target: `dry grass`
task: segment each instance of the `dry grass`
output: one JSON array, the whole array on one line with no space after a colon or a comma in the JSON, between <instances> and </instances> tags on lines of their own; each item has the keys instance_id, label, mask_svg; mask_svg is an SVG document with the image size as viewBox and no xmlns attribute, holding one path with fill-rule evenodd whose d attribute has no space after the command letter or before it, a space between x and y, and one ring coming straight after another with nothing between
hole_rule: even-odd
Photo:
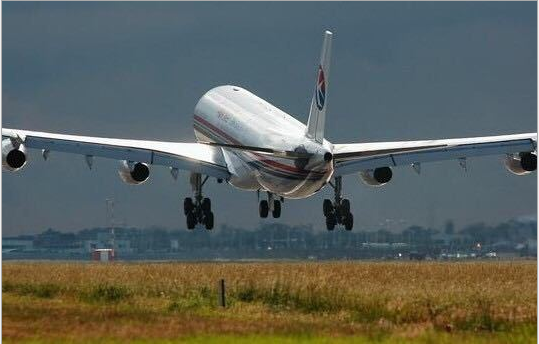
<instances>
[{"instance_id":1,"label":"dry grass","mask_svg":"<svg viewBox=\"0 0 539 344\"><path fill-rule=\"evenodd\" d=\"M154 263L134 264L124 263L106 264L62 263L3 263L3 339L14 341L31 339L48 340L83 340L172 339L215 334L274 336L358 336L371 339L399 340L427 338L433 334L443 336L492 336L514 334L514 338L535 340L537 292L536 262L434 263L329 263ZM217 306L217 281L222 278L226 279L229 307L224 311Z\"/></svg>"}]
</instances>

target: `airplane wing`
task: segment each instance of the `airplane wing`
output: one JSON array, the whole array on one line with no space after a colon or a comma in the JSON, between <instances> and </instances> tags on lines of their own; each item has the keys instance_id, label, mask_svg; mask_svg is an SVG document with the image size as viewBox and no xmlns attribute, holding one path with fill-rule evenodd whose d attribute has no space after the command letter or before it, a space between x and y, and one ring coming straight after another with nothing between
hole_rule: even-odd
<instances>
[{"instance_id":1,"label":"airplane wing","mask_svg":"<svg viewBox=\"0 0 539 344\"><path fill-rule=\"evenodd\" d=\"M4 151L4 141L11 141L16 147L22 144L26 148L43 150L45 159L51 151L79 154L88 157L99 157L145 163L151 165L159 165L199 173L217 178L227 179L230 175L222 153L221 148L197 143L185 143L150 141L93 137L70 135L2 128L3 143L1 147Z\"/></svg>"},{"instance_id":2,"label":"airplane wing","mask_svg":"<svg viewBox=\"0 0 539 344\"><path fill-rule=\"evenodd\" d=\"M435 140L409 141L339 144L333 144L333 153L335 164L335 176L339 176L374 169L380 167L408 165L437 161L459 159L477 156L511 154L515 153L536 151L537 143L537 133L494 136Z\"/></svg>"}]
</instances>

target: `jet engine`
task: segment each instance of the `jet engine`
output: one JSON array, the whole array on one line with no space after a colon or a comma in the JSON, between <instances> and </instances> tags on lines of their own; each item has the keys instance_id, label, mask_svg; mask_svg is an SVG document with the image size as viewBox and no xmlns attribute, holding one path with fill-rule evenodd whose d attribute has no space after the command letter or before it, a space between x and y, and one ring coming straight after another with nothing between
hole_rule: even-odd
<instances>
[{"instance_id":1,"label":"jet engine","mask_svg":"<svg viewBox=\"0 0 539 344\"><path fill-rule=\"evenodd\" d=\"M120 167L118 171L120 177L125 183L135 185L142 184L148 179L149 175L149 168L147 164L138 162L126 161L124 160L120 162Z\"/></svg>"},{"instance_id":2,"label":"jet engine","mask_svg":"<svg viewBox=\"0 0 539 344\"><path fill-rule=\"evenodd\" d=\"M359 175L362 181L366 184L372 186L381 186L389 182L392 178L392 171L390 167L382 167L372 170L368 170L360 172Z\"/></svg>"},{"instance_id":3,"label":"jet engine","mask_svg":"<svg viewBox=\"0 0 539 344\"><path fill-rule=\"evenodd\" d=\"M536 170L537 166L537 157L536 153L528 152L522 152L517 154L507 155L504 161L505 167L512 173L518 175L523 175L528 174Z\"/></svg>"},{"instance_id":4,"label":"jet engine","mask_svg":"<svg viewBox=\"0 0 539 344\"><path fill-rule=\"evenodd\" d=\"M18 145L18 147L15 147L10 139L3 139L2 142L2 168L5 170L14 172L20 170L26 164L27 160L26 149L23 144Z\"/></svg>"}]
</instances>

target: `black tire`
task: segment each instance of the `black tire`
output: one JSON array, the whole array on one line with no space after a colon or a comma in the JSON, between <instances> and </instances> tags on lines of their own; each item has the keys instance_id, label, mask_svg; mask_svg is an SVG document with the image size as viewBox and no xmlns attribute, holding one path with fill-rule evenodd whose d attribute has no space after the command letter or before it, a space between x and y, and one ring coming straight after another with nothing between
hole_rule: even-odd
<instances>
[{"instance_id":1,"label":"black tire","mask_svg":"<svg viewBox=\"0 0 539 344\"><path fill-rule=\"evenodd\" d=\"M342 216L347 216L349 213L350 215L350 201L347 199L343 199L341 202L341 212L340 212Z\"/></svg>"},{"instance_id":2,"label":"black tire","mask_svg":"<svg viewBox=\"0 0 539 344\"><path fill-rule=\"evenodd\" d=\"M328 231L333 231L335 227L336 223L336 219L335 216L331 215L326 217L326 226Z\"/></svg>"},{"instance_id":3,"label":"black tire","mask_svg":"<svg viewBox=\"0 0 539 344\"><path fill-rule=\"evenodd\" d=\"M323 213L325 217L329 216L333 211L333 205L330 199L324 199L323 204Z\"/></svg>"},{"instance_id":4,"label":"black tire","mask_svg":"<svg viewBox=\"0 0 539 344\"><path fill-rule=\"evenodd\" d=\"M261 218L267 218L269 212L269 208L268 203L266 200L262 200L259 204L259 214Z\"/></svg>"},{"instance_id":5,"label":"black tire","mask_svg":"<svg viewBox=\"0 0 539 344\"><path fill-rule=\"evenodd\" d=\"M197 221L196 220L195 214L193 212L189 212L186 216L187 229L191 230L194 229Z\"/></svg>"},{"instance_id":6,"label":"black tire","mask_svg":"<svg viewBox=\"0 0 539 344\"><path fill-rule=\"evenodd\" d=\"M204 198L202 201L201 206L203 211L206 212L211 212L211 200L208 198Z\"/></svg>"},{"instance_id":7,"label":"black tire","mask_svg":"<svg viewBox=\"0 0 539 344\"><path fill-rule=\"evenodd\" d=\"M351 231L353 229L354 219L353 214L349 213L345 218L344 220L344 224L345 228L347 231Z\"/></svg>"},{"instance_id":8,"label":"black tire","mask_svg":"<svg viewBox=\"0 0 539 344\"><path fill-rule=\"evenodd\" d=\"M274 200L274 210L272 212L273 217L275 218L279 218L281 214L281 202L278 200Z\"/></svg>"},{"instance_id":9,"label":"black tire","mask_svg":"<svg viewBox=\"0 0 539 344\"><path fill-rule=\"evenodd\" d=\"M212 230L214 226L214 216L213 212L210 212L206 214L204 220L205 228L208 230Z\"/></svg>"},{"instance_id":10,"label":"black tire","mask_svg":"<svg viewBox=\"0 0 539 344\"><path fill-rule=\"evenodd\" d=\"M193 202L191 198L188 197L184 199L184 215L186 215L192 212L194 208L194 206Z\"/></svg>"}]
</instances>

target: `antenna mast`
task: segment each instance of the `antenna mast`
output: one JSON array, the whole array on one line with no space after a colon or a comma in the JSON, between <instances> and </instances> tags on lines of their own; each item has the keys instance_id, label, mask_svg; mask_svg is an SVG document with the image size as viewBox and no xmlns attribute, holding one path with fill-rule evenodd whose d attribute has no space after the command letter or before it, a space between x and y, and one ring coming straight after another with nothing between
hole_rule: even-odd
<instances>
[{"instance_id":1,"label":"antenna mast","mask_svg":"<svg viewBox=\"0 0 539 344\"><path fill-rule=\"evenodd\" d=\"M114 199L106 199L107 223L108 222L110 229L111 236L110 245L113 250L115 249L115 235L114 228L115 224L114 217Z\"/></svg>"}]
</instances>

